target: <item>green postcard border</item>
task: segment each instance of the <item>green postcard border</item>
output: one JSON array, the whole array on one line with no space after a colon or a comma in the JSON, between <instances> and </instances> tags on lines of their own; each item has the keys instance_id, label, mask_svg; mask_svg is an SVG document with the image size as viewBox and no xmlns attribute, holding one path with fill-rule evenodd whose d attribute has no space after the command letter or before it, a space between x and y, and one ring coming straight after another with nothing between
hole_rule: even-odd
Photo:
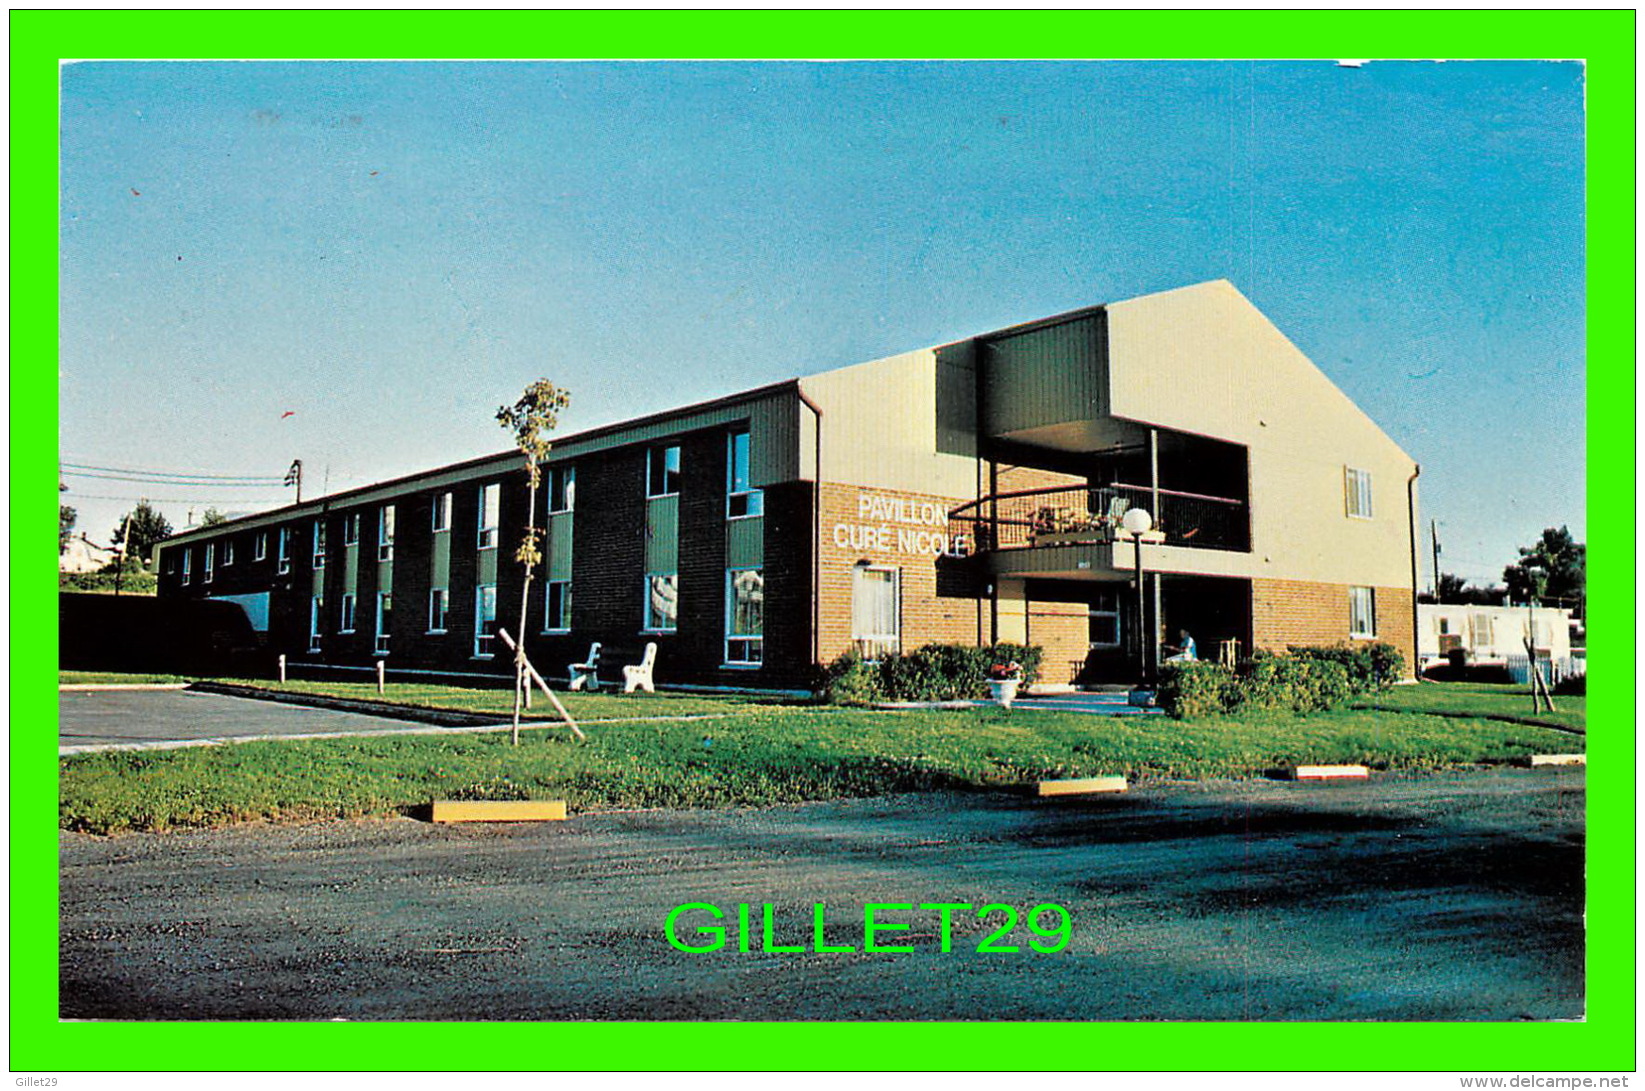
<instances>
[{"instance_id":1,"label":"green postcard border","mask_svg":"<svg viewBox=\"0 0 1645 1091\"><path fill-rule=\"evenodd\" d=\"M1627 1071L1635 1067L1634 814L1634 178L1635 12L1625 11L1139 12L228 12L11 12L12 230L11 506L13 515L11 689L11 1070L35 1070L842 1069L1344 1070ZM1271 58L1406 57L1584 59L1588 62L1588 352L1590 385L1605 394L1588 405L1589 521L1595 736L1589 773L1588 1018L1571 1024L875 1024L581 1024L539 1041L506 1024L59 1023L57 1016L55 745L56 608L46 508L56 480L56 173L58 68L67 58L315 58L317 43L333 57L1012 58Z\"/></svg>"}]
</instances>

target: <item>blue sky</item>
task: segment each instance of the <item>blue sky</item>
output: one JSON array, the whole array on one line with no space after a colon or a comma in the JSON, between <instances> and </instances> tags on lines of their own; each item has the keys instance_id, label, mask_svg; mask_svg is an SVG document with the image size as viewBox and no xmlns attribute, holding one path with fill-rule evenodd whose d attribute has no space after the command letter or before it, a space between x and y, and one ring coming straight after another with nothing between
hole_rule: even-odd
<instances>
[{"instance_id":1,"label":"blue sky","mask_svg":"<svg viewBox=\"0 0 1645 1091\"><path fill-rule=\"evenodd\" d=\"M506 448L491 414L539 375L573 390L568 432L1110 300L1227 276L1422 465L1423 519L1439 519L1445 570L1489 580L1548 524L1584 533L1583 85L1580 65L1541 63L1117 63L655 64L80 63L62 68L61 456L75 463L224 475L278 475L302 457L312 496ZM83 528L97 539L145 492L180 526L191 509L261 510L253 491L68 478Z\"/></svg>"}]
</instances>

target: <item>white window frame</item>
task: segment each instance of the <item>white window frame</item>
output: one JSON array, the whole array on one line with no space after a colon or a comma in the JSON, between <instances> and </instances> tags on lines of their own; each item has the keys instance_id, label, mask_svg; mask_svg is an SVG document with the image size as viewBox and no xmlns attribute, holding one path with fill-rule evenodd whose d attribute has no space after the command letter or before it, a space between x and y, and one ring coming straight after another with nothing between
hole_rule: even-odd
<instances>
[{"instance_id":1,"label":"white window frame","mask_svg":"<svg viewBox=\"0 0 1645 1091\"><path fill-rule=\"evenodd\" d=\"M1375 591L1374 587L1360 586L1350 586L1348 590L1349 598L1349 636L1353 639L1372 639L1376 638Z\"/></svg>"},{"instance_id":2,"label":"white window frame","mask_svg":"<svg viewBox=\"0 0 1645 1091\"><path fill-rule=\"evenodd\" d=\"M324 594L311 595L310 637L308 651L312 653L318 653L322 651L322 634L324 603Z\"/></svg>"},{"instance_id":3,"label":"white window frame","mask_svg":"<svg viewBox=\"0 0 1645 1091\"><path fill-rule=\"evenodd\" d=\"M544 633L562 634L571 632L571 608L573 588L571 580L545 580L544 597ZM553 603L553 589L557 587L563 588L561 601L563 626L551 624L554 618Z\"/></svg>"},{"instance_id":4,"label":"white window frame","mask_svg":"<svg viewBox=\"0 0 1645 1091\"><path fill-rule=\"evenodd\" d=\"M278 529L277 542L277 574L289 573L291 569L290 530L289 526L283 526Z\"/></svg>"},{"instance_id":5,"label":"white window frame","mask_svg":"<svg viewBox=\"0 0 1645 1091\"><path fill-rule=\"evenodd\" d=\"M677 571L646 573L642 583L642 633L659 634L674 633L678 631L679 609L679 576ZM672 579L674 590L674 615L667 626L657 625L652 612L652 593L653 581L659 579Z\"/></svg>"},{"instance_id":6,"label":"white window frame","mask_svg":"<svg viewBox=\"0 0 1645 1091\"><path fill-rule=\"evenodd\" d=\"M764 583L763 566L746 566L726 569L724 665L729 667L748 668L761 667L763 663ZM757 572L760 577L760 623L758 632L740 633L734 631L734 622L736 614L736 577L740 572ZM743 645L741 656L734 654L734 645Z\"/></svg>"},{"instance_id":7,"label":"white window frame","mask_svg":"<svg viewBox=\"0 0 1645 1091\"><path fill-rule=\"evenodd\" d=\"M1372 519L1374 515L1372 485L1372 474L1368 471L1344 466L1345 510L1348 517L1360 519Z\"/></svg>"},{"instance_id":8,"label":"white window frame","mask_svg":"<svg viewBox=\"0 0 1645 1091\"><path fill-rule=\"evenodd\" d=\"M327 534L324 519L316 519L313 526L312 541L313 566L316 570L325 568L327 552Z\"/></svg>"},{"instance_id":9,"label":"white window frame","mask_svg":"<svg viewBox=\"0 0 1645 1091\"><path fill-rule=\"evenodd\" d=\"M191 579L191 567L192 547L186 546L181 549L182 562L181 563L180 584L185 586L189 584Z\"/></svg>"},{"instance_id":10,"label":"white window frame","mask_svg":"<svg viewBox=\"0 0 1645 1091\"><path fill-rule=\"evenodd\" d=\"M482 550L497 548L497 544L500 519L500 494L501 486L498 481L481 486L479 494L479 510L477 516L477 549Z\"/></svg>"},{"instance_id":11,"label":"white window frame","mask_svg":"<svg viewBox=\"0 0 1645 1091\"><path fill-rule=\"evenodd\" d=\"M747 429L730 433L727 438L727 518L731 520L763 517L763 490L751 485L752 466L750 433ZM738 487L738 441L742 441L742 461L741 488Z\"/></svg>"},{"instance_id":12,"label":"white window frame","mask_svg":"<svg viewBox=\"0 0 1645 1091\"><path fill-rule=\"evenodd\" d=\"M488 622L495 624L497 607L496 592L496 584L483 584L477 586L474 608L474 658L489 659L494 657L493 643L495 638L489 631L490 626ZM483 604L487 590L491 592L491 619L484 618Z\"/></svg>"},{"instance_id":13,"label":"white window frame","mask_svg":"<svg viewBox=\"0 0 1645 1091\"><path fill-rule=\"evenodd\" d=\"M358 545L360 525L360 516L357 511L344 516L343 529L343 544L345 548Z\"/></svg>"},{"instance_id":14,"label":"white window frame","mask_svg":"<svg viewBox=\"0 0 1645 1091\"><path fill-rule=\"evenodd\" d=\"M861 647L868 646L864 658L873 659L884 654L893 654L901 650L902 601L901 596L901 569L894 565L860 565L853 566L852 585L852 607L851 630L853 643ZM856 598L860 575L869 572L889 573L895 628L893 633L866 633L858 631Z\"/></svg>"},{"instance_id":15,"label":"white window frame","mask_svg":"<svg viewBox=\"0 0 1645 1091\"><path fill-rule=\"evenodd\" d=\"M394 552L396 505L386 504L379 509L378 544L378 561L392 561Z\"/></svg>"},{"instance_id":16,"label":"white window frame","mask_svg":"<svg viewBox=\"0 0 1645 1091\"><path fill-rule=\"evenodd\" d=\"M213 583L215 564L215 542L209 542L205 544L202 571L202 583Z\"/></svg>"},{"instance_id":17,"label":"white window frame","mask_svg":"<svg viewBox=\"0 0 1645 1091\"><path fill-rule=\"evenodd\" d=\"M550 466L547 470L547 511L549 515L573 512L575 505L576 474L574 464ZM556 490L561 496L561 506L556 506L555 502ZM556 482L561 483L557 491Z\"/></svg>"},{"instance_id":18,"label":"white window frame","mask_svg":"<svg viewBox=\"0 0 1645 1091\"><path fill-rule=\"evenodd\" d=\"M268 533L266 530L257 532L254 539L254 561L262 561L267 559L268 547Z\"/></svg>"},{"instance_id":19,"label":"white window frame","mask_svg":"<svg viewBox=\"0 0 1645 1091\"><path fill-rule=\"evenodd\" d=\"M679 495L679 482L683 475L683 454L681 445L677 443L648 447L646 469L646 495L648 499ZM671 491L668 487L669 470L667 465L669 452L673 453L674 466L672 472L675 477L675 486ZM653 480L657 477L655 465L660 458L662 463L662 475L661 491L657 491Z\"/></svg>"},{"instance_id":20,"label":"white window frame","mask_svg":"<svg viewBox=\"0 0 1645 1091\"><path fill-rule=\"evenodd\" d=\"M392 611L392 591L378 591L375 597L376 605L374 655L385 656L389 653L392 633L390 629L385 629L385 620L391 619Z\"/></svg>"},{"instance_id":21,"label":"white window frame","mask_svg":"<svg viewBox=\"0 0 1645 1091\"><path fill-rule=\"evenodd\" d=\"M356 594L349 592L342 595L340 607L340 614L339 635L355 633L356 613Z\"/></svg>"},{"instance_id":22,"label":"white window frame","mask_svg":"<svg viewBox=\"0 0 1645 1091\"><path fill-rule=\"evenodd\" d=\"M1124 635L1120 608L1121 596L1118 586L1112 588L1098 587L1094 593L1092 602L1088 609L1088 645L1091 650L1112 650L1122 647ZM1095 620L1099 618L1112 618L1114 638L1111 642L1095 640ZM1100 596L1104 596L1112 593L1112 602L1111 606L1098 600Z\"/></svg>"},{"instance_id":23,"label":"white window frame","mask_svg":"<svg viewBox=\"0 0 1645 1091\"><path fill-rule=\"evenodd\" d=\"M221 564L224 568L234 564L234 538L231 536L223 540L223 554Z\"/></svg>"},{"instance_id":24,"label":"white window frame","mask_svg":"<svg viewBox=\"0 0 1645 1091\"><path fill-rule=\"evenodd\" d=\"M431 510L431 532L436 533L449 532L451 525L451 519L453 496L451 492L447 491L436 495L432 501Z\"/></svg>"},{"instance_id":25,"label":"white window frame","mask_svg":"<svg viewBox=\"0 0 1645 1091\"><path fill-rule=\"evenodd\" d=\"M448 587L430 588L428 623L427 635L440 635L448 632L450 599ZM440 603L437 611L436 601Z\"/></svg>"}]
</instances>

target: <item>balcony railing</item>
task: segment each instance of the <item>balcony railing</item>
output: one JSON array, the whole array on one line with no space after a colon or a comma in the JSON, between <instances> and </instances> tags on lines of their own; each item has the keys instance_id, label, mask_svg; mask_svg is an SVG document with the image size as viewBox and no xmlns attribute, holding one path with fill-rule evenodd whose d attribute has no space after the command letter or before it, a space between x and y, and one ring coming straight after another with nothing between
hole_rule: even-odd
<instances>
[{"instance_id":1,"label":"balcony railing","mask_svg":"<svg viewBox=\"0 0 1645 1091\"><path fill-rule=\"evenodd\" d=\"M980 552L1111 542L1126 535L1120 525L1124 511L1137 507L1149 510L1167 545L1242 552L1249 549L1249 524L1246 504L1239 500L1164 489L1157 490L1159 511L1153 511L1155 491L1145 486L1117 484L1101 486L1062 486L998 494L962 505L949 513L950 535L965 534Z\"/></svg>"}]
</instances>

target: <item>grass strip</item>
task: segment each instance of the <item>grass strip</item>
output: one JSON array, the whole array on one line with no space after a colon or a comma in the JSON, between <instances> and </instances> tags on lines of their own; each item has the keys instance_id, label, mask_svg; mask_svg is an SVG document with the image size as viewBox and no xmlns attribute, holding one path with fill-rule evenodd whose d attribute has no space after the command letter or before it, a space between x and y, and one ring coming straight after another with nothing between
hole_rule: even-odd
<instances>
[{"instance_id":1,"label":"grass strip","mask_svg":"<svg viewBox=\"0 0 1645 1091\"><path fill-rule=\"evenodd\" d=\"M658 721L609 725L578 744L559 732L531 731L515 749L503 733L258 742L180 750L103 752L60 758L60 827L92 833L219 825L262 819L320 819L415 813L435 799L565 799L573 813L625 808L759 806L934 789L991 789L1049 779L1118 774L1134 779L1244 777L1299 763L1364 764L1378 770L1418 770L1525 758L1532 753L1572 750L1572 737L1536 726L1351 709L1300 717L1228 718L1191 721L1053 713L1014 714L993 708L888 713L787 709L744 704L738 714L710 722Z\"/></svg>"}]
</instances>

